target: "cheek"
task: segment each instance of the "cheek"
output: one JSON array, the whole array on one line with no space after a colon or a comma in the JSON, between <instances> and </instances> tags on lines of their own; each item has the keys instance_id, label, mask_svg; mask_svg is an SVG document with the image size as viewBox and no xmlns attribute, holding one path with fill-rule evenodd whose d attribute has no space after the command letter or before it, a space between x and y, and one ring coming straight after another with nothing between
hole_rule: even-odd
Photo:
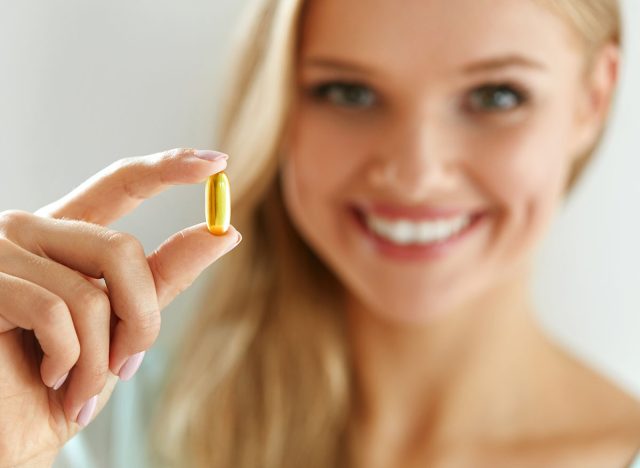
<instances>
[{"instance_id":1,"label":"cheek","mask_svg":"<svg viewBox=\"0 0 640 468\"><path fill-rule=\"evenodd\" d=\"M549 110L515 127L487 133L474 143L473 160L470 164L482 190L492 198L499 214L496 219L494 237L497 248L494 252L513 257L529 252L543 235L559 204L570 166L568 137L571 127L571 121L566 110L558 109L555 114Z\"/></svg>"},{"instance_id":2,"label":"cheek","mask_svg":"<svg viewBox=\"0 0 640 468\"><path fill-rule=\"evenodd\" d=\"M530 120L520 126L488 133L472 145L480 150L474 151L473 162L474 171L487 192L492 194L498 204L508 206L516 204L540 202L553 199L560 195L569 170L567 136L570 129L570 120L565 118L545 119Z\"/></svg>"}]
</instances>

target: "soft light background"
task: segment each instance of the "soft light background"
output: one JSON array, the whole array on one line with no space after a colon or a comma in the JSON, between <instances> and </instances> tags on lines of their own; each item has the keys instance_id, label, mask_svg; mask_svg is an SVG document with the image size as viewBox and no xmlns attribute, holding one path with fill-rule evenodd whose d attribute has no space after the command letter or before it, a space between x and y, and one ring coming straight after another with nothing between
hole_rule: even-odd
<instances>
[{"instance_id":1,"label":"soft light background","mask_svg":"<svg viewBox=\"0 0 640 468\"><path fill-rule=\"evenodd\" d=\"M235 22L246 0L146 0L89 1L85 0L1 0L0 11L0 211L11 208L31 211L61 196L112 161L125 156L143 155L175 147L216 148L212 133L220 95L219 82L225 66ZM627 46L621 86L610 131L596 159L570 202L559 216L541 248L534 288L541 320L560 341L630 391L640 396L640 216L640 28L640 1L626 0ZM203 185L175 187L144 203L138 210L113 225L140 238L148 252L178 229L203 221ZM162 340L170 340L175 327L182 325L194 299L207 282L205 275L163 312Z\"/></svg>"}]
</instances>

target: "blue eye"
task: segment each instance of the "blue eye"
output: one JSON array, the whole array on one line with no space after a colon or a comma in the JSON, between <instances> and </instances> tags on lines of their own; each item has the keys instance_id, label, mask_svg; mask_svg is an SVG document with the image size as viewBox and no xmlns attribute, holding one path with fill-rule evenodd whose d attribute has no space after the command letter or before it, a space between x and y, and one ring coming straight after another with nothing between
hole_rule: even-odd
<instances>
[{"instance_id":1,"label":"blue eye","mask_svg":"<svg viewBox=\"0 0 640 468\"><path fill-rule=\"evenodd\" d=\"M312 91L312 95L319 99L328 101L339 106L357 108L369 107L375 103L376 98L374 92L367 87L359 84L352 83L330 82L314 87Z\"/></svg>"},{"instance_id":2,"label":"blue eye","mask_svg":"<svg viewBox=\"0 0 640 468\"><path fill-rule=\"evenodd\" d=\"M472 110L477 111L507 111L518 107L525 102L526 99L524 95L517 91L513 87L506 85L486 85L472 91L469 97L469 104Z\"/></svg>"}]
</instances>

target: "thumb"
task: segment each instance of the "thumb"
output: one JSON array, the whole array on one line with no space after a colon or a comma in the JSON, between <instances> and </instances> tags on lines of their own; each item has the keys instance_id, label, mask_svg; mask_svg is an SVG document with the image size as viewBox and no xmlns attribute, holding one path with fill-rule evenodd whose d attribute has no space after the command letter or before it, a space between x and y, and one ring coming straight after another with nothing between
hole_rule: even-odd
<instances>
[{"instance_id":1,"label":"thumb","mask_svg":"<svg viewBox=\"0 0 640 468\"><path fill-rule=\"evenodd\" d=\"M228 231L222 236L213 235L208 231L206 223L201 223L178 232L169 238L147 257L148 262L155 281L156 291L160 310L168 305L176 296L189 287L204 269L239 244L242 238L241 234L230 224Z\"/></svg>"}]
</instances>

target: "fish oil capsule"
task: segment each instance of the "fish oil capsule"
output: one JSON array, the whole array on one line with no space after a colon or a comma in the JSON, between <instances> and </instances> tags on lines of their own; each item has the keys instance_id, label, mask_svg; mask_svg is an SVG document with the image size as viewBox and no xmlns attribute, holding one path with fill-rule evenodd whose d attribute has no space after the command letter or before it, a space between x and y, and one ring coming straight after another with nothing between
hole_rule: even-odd
<instances>
[{"instance_id":1,"label":"fish oil capsule","mask_svg":"<svg viewBox=\"0 0 640 468\"><path fill-rule=\"evenodd\" d=\"M219 235L225 234L229 228L231 210L229 181L227 175L224 171L211 175L207 180L205 192L206 218L207 228L212 234Z\"/></svg>"}]
</instances>

